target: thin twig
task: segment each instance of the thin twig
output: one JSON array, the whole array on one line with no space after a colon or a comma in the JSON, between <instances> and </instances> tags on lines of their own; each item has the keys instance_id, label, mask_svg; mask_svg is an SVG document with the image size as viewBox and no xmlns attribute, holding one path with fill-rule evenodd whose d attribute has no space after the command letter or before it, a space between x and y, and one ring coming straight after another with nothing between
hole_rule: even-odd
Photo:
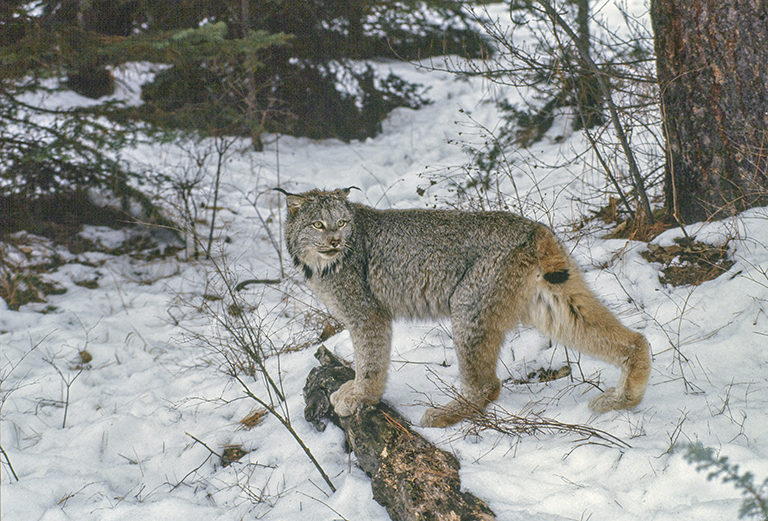
<instances>
[{"instance_id":1,"label":"thin twig","mask_svg":"<svg viewBox=\"0 0 768 521\"><path fill-rule=\"evenodd\" d=\"M51 356L51 359L44 358L43 360L51 365L56 370L65 386L66 390L66 394L64 402L64 411L62 425L62 429L66 428L66 424L70 400L70 395L71 387L84 370L84 367L80 367L79 371L71 378L71 380L66 377L61 370L55 363L55 356Z\"/></svg>"},{"instance_id":2,"label":"thin twig","mask_svg":"<svg viewBox=\"0 0 768 521\"><path fill-rule=\"evenodd\" d=\"M583 424L574 424L564 423L554 419L545 417L535 413L528 413L524 415L518 415L510 413L497 405L492 409L484 414L475 416L469 420L468 431L475 434L484 430L491 430L513 436L528 436L540 433L553 434L575 434L583 437L582 440L596 439L605 444L621 448L631 448L629 444L616 436L605 431Z\"/></svg>"},{"instance_id":3,"label":"thin twig","mask_svg":"<svg viewBox=\"0 0 768 521\"><path fill-rule=\"evenodd\" d=\"M245 394L254 400L267 410L271 414L284 426L299 445L321 475L331 491L335 493L336 489L329 477L326 473L309 448L300 437L291 424L284 416L271 405L266 402L255 395L242 380L238 375L233 376L243 387Z\"/></svg>"},{"instance_id":4,"label":"thin twig","mask_svg":"<svg viewBox=\"0 0 768 521\"><path fill-rule=\"evenodd\" d=\"M234 138L217 137L216 140L217 164L215 177L214 192L213 209L208 241L206 251L206 259L211 259L211 249L213 238L215 222L216 216L220 183L224 159L229 148L234 144L235 140Z\"/></svg>"},{"instance_id":5,"label":"thin twig","mask_svg":"<svg viewBox=\"0 0 768 521\"><path fill-rule=\"evenodd\" d=\"M0 446L0 452L5 458L7 464L11 472L11 473L16 480L16 481L20 481L12 465L8 455L1 445Z\"/></svg>"},{"instance_id":6,"label":"thin twig","mask_svg":"<svg viewBox=\"0 0 768 521\"><path fill-rule=\"evenodd\" d=\"M308 498L318 502L323 505L325 506L341 518L342 521L349 521L348 519L332 507L323 501L319 499L302 492L298 492Z\"/></svg>"},{"instance_id":7,"label":"thin twig","mask_svg":"<svg viewBox=\"0 0 768 521\"><path fill-rule=\"evenodd\" d=\"M638 166L619 118L617 108L612 98L609 84L606 80L603 73L588 54L580 46L576 45L577 50L583 63L596 77L602 94L608 106L612 124L627 160L630 173L634 181L635 187L643 207L646 220L652 225L654 221L650 205L644 185L644 180L640 174ZM569 25L552 6L548 0L536 0L544 9L553 22L563 30L574 43L578 43L578 36Z\"/></svg>"},{"instance_id":8,"label":"thin twig","mask_svg":"<svg viewBox=\"0 0 768 521\"><path fill-rule=\"evenodd\" d=\"M204 447L213 455L221 459L223 457L220 455L212 449L204 442L199 439L193 435L187 432L185 432L185 434Z\"/></svg>"},{"instance_id":9,"label":"thin twig","mask_svg":"<svg viewBox=\"0 0 768 521\"><path fill-rule=\"evenodd\" d=\"M298 444L321 475L331 491L336 492L336 488L329 477L311 451L293 427L282 381L278 355L277 380L276 382L265 363L264 343L269 341L263 330L262 325L252 323L244 312L233 316L223 313L218 313L207 307L208 315L228 333L235 346L230 346L224 339L220 340L221 344L217 349L224 354L227 349L241 349L255 365L253 377L257 371L263 379L263 383L269 398L263 399L256 395L239 375L237 369L233 366L230 374L242 387L246 395L263 407L282 424ZM235 304L242 301L233 282L234 277L219 263L214 260L213 266L218 276L224 284L227 295ZM212 341L202 338L207 342L216 347Z\"/></svg>"}]
</instances>

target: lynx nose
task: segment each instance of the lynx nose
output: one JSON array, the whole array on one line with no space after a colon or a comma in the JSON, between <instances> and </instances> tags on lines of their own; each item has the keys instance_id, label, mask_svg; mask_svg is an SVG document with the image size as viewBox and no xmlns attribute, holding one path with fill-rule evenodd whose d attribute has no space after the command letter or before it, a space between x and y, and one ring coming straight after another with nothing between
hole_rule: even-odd
<instances>
[{"instance_id":1,"label":"lynx nose","mask_svg":"<svg viewBox=\"0 0 768 521\"><path fill-rule=\"evenodd\" d=\"M329 246L333 248L338 248L341 244L341 238L337 238L333 237L335 238L330 238L328 241Z\"/></svg>"}]
</instances>

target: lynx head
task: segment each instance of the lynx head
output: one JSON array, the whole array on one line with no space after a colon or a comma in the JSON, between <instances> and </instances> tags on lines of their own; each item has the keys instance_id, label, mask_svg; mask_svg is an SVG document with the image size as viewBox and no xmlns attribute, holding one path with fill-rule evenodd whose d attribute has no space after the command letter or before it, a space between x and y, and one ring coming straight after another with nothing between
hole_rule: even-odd
<instances>
[{"instance_id":1,"label":"lynx head","mask_svg":"<svg viewBox=\"0 0 768 521\"><path fill-rule=\"evenodd\" d=\"M286 226L286 237L288 250L292 257L295 265L300 268L308 279L315 274L323 275L337 271L350 250L353 227L353 212L346 199L353 187L331 191L314 190L300 194L291 194L281 190L287 197L288 215Z\"/></svg>"}]
</instances>

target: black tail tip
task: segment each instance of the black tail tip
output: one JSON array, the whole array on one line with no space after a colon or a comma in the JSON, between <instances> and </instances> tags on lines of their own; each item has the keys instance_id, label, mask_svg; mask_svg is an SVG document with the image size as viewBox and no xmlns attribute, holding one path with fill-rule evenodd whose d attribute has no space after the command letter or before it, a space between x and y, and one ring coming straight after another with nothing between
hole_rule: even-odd
<instances>
[{"instance_id":1,"label":"black tail tip","mask_svg":"<svg viewBox=\"0 0 768 521\"><path fill-rule=\"evenodd\" d=\"M566 269L558 271L545 273L543 276L546 281L552 284L559 284L563 283L567 281L569 277L569 271Z\"/></svg>"}]
</instances>

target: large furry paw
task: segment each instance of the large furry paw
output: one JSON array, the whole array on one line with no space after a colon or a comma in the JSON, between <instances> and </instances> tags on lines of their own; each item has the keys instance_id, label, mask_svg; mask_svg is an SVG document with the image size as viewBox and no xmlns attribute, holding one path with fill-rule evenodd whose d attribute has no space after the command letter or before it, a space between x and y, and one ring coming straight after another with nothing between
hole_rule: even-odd
<instances>
[{"instance_id":1,"label":"large furry paw","mask_svg":"<svg viewBox=\"0 0 768 521\"><path fill-rule=\"evenodd\" d=\"M463 407L455 400L446 405L438 407L432 407L426 410L420 421L421 427L428 427L443 428L454 424L472 415L472 412Z\"/></svg>"},{"instance_id":2,"label":"large furry paw","mask_svg":"<svg viewBox=\"0 0 768 521\"><path fill-rule=\"evenodd\" d=\"M618 409L628 409L634 407L638 403L628 400L625 394L619 392L614 388L609 388L602 394L589 401L589 408L595 412L602 413Z\"/></svg>"},{"instance_id":3,"label":"large furry paw","mask_svg":"<svg viewBox=\"0 0 768 521\"><path fill-rule=\"evenodd\" d=\"M330 400L337 415L341 417L351 416L361 409L363 402L363 394L358 389L354 380L346 381L336 392L331 394Z\"/></svg>"}]
</instances>

